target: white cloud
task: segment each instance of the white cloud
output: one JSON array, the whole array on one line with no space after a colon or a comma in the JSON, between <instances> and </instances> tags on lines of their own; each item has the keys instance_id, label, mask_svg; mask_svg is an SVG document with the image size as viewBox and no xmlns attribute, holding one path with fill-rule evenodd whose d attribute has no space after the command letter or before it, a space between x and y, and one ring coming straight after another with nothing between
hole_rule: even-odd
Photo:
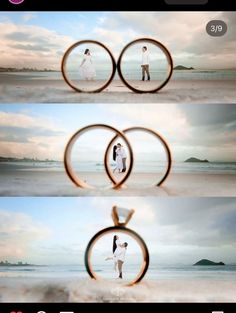
<instances>
[{"instance_id":1,"label":"white cloud","mask_svg":"<svg viewBox=\"0 0 236 313\"><path fill-rule=\"evenodd\" d=\"M0 228L0 236L1 240L0 247L0 258L4 258L4 260L7 258L14 260L25 259L32 250L33 246L37 240L42 240L48 238L51 233L49 229L43 225L39 223L34 221L30 216L24 213L10 212L4 210L0 210L0 221L1 219Z\"/></svg>"},{"instance_id":2,"label":"white cloud","mask_svg":"<svg viewBox=\"0 0 236 313\"><path fill-rule=\"evenodd\" d=\"M188 104L184 105L178 104L167 104L120 104L107 107L107 111L109 115L109 120L113 121L114 125L120 129L140 125L151 128L159 132L168 142L173 153L174 160L178 161L182 161L191 156L195 156L201 158L208 158L212 161L235 161L235 153L236 149L234 144L236 139L235 126L235 108L231 105L222 107L222 109L215 105L207 106L196 106ZM140 134L137 137L134 133L135 138L141 139Z\"/></svg>"},{"instance_id":3,"label":"white cloud","mask_svg":"<svg viewBox=\"0 0 236 313\"><path fill-rule=\"evenodd\" d=\"M173 142L178 139L178 142L186 140L189 136L188 130L190 126L188 122L187 118L183 110L181 110L180 106L176 104L149 104L135 104L129 105L120 103L119 106L109 106L108 109L112 116L119 116L119 119L122 120L126 127L137 125L141 125L144 127L148 127L152 128L156 130L162 135ZM170 116L175 118L173 120ZM150 111L153 114L149 114Z\"/></svg>"},{"instance_id":4,"label":"white cloud","mask_svg":"<svg viewBox=\"0 0 236 313\"><path fill-rule=\"evenodd\" d=\"M62 160L63 158L64 148L68 140L69 136L65 130L57 126L53 120L45 116L30 116L29 114L17 113L0 112L0 127L2 127L0 138L1 156L10 156L19 158L28 157L43 159L51 159ZM11 135L15 140L9 140L9 135Z\"/></svg>"},{"instance_id":5,"label":"white cloud","mask_svg":"<svg viewBox=\"0 0 236 313\"><path fill-rule=\"evenodd\" d=\"M68 140L67 136L47 136L43 137L29 137L27 143L14 142L4 141L0 142L1 150L1 156L9 157L9 156L18 158L22 158L26 157L42 159L52 159L61 161L63 160L64 148Z\"/></svg>"},{"instance_id":6,"label":"white cloud","mask_svg":"<svg viewBox=\"0 0 236 313\"><path fill-rule=\"evenodd\" d=\"M71 37L60 35L43 27L28 25L17 25L10 22L6 23L2 22L0 25L0 49L1 57L0 66L5 67L36 67L40 69L48 68L53 69L59 69L62 56L65 51L74 41Z\"/></svg>"},{"instance_id":7,"label":"white cloud","mask_svg":"<svg viewBox=\"0 0 236 313\"><path fill-rule=\"evenodd\" d=\"M35 18L36 18L36 14L29 13L25 13L27 14L22 15L22 18L23 22L28 22Z\"/></svg>"},{"instance_id":8,"label":"white cloud","mask_svg":"<svg viewBox=\"0 0 236 313\"><path fill-rule=\"evenodd\" d=\"M223 13L219 12L148 12L121 12L119 13L106 13L91 22L91 27L88 29L86 23L82 18L87 15L80 14L77 19L71 21L69 14L65 19L64 24L66 28L66 33L71 30L71 36L66 36L46 28L27 24L30 21L36 17L35 13L27 13L22 16L22 24L15 24L8 19L2 17L0 20L0 51L1 55L0 66L19 67L31 67L59 69L62 55L66 48L76 41L73 34L82 29L82 33L89 38L93 38L102 42L112 49L113 54L117 57L125 44L139 37L153 37L160 41L168 47L173 55L175 64L180 63L187 66L193 66L197 68L221 68L234 66L236 62L236 57L233 52L236 46L236 42L234 34L235 28L235 22L233 16L230 12ZM219 38L210 37L206 32L206 24L213 19L222 19L230 26L226 35ZM40 14L37 17L40 23Z\"/></svg>"},{"instance_id":9,"label":"white cloud","mask_svg":"<svg viewBox=\"0 0 236 313\"><path fill-rule=\"evenodd\" d=\"M131 197L123 199L121 196L116 198L99 198L99 202L97 198L91 199L91 206L94 206L94 210L95 210L97 214L102 215L108 222L112 223L110 216L107 212L112 211L112 207L115 205L119 207L125 208L129 210L131 209L135 209L135 212L130 222L132 224L145 226L151 223L155 223L155 209L151 201L148 201L144 198Z\"/></svg>"},{"instance_id":10,"label":"white cloud","mask_svg":"<svg viewBox=\"0 0 236 313\"><path fill-rule=\"evenodd\" d=\"M116 50L121 50L121 44L126 43L138 37L152 37L160 41L169 48L174 58L174 63L189 66L193 66L197 68L222 68L235 67L236 58L233 53L236 43L235 36L232 36L235 28L235 23L229 11L225 13L217 12L171 12L165 13L155 12L121 12L114 15L111 13L100 27L100 33L105 33L109 24L115 38L119 38L122 33L119 46L117 42ZM212 19L221 19L226 21L229 26L229 33L220 38L210 37L206 32L206 24Z\"/></svg>"},{"instance_id":11,"label":"white cloud","mask_svg":"<svg viewBox=\"0 0 236 313\"><path fill-rule=\"evenodd\" d=\"M53 124L47 117L34 117L26 114L18 113L12 113L0 111L0 127L8 126L12 127L25 128L37 128L37 127L46 129L51 130L55 130L55 126Z\"/></svg>"}]
</instances>

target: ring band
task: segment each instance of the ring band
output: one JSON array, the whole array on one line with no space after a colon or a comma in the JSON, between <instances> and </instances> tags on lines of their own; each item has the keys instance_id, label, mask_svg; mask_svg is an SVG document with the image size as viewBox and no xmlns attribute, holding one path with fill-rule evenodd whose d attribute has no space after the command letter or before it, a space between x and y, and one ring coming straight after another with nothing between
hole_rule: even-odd
<instances>
[{"instance_id":1,"label":"ring band","mask_svg":"<svg viewBox=\"0 0 236 313\"><path fill-rule=\"evenodd\" d=\"M127 44L122 50L118 59L117 66L117 70L120 78L126 87L127 87L131 90L137 93L154 93L162 89L169 81L172 75L173 71L173 61L170 53L168 49L160 42L154 39L148 38L139 38ZM151 90L141 90L134 87L130 84L127 81L124 77L122 73L121 66L122 58L126 50L135 44L139 43L144 41L153 44L156 46L161 49L161 51L165 54L168 64L168 73L166 79L157 87Z\"/></svg>"},{"instance_id":2,"label":"ring band","mask_svg":"<svg viewBox=\"0 0 236 313\"><path fill-rule=\"evenodd\" d=\"M96 274L93 269L91 262L91 256L92 250L95 244L103 235L116 232L120 232L125 233L131 236L139 245L142 251L143 259L142 265L140 270L137 276L132 281L127 284L127 286L131 286L141 281L145 275L148 269L149 265L149 254L148 249L142 237L132 230L127 228L123 226L114 226L103 229L96 234L95 234L89 242L85 253L85 266L88 273L91 278L97 280L98 278Z\"/></svg>"},{"instance_id":3,"label":"ring band","mask_svg":"<svg viewBox=\"0 0 236 313\"><path fill-rule=\"evenodd\" d=\"M116 139L119 135L123 139L128 148L130 159L130 163L127 170L124 174L123 178L118 182L114 182L114 177L111 175L109 176L113 184L112 188L115 189L119 188L128 178L132 170L133 166L133 153L131 145L126 137L122 131L120 131L113 127L105 124L95 124L89 125L84 127L79 130L71 137L66 146L64 154L64 164L65 170L67 174L72 181L77 187L88 188L94 188L82 180L77 176L73 170L71 163L71 153L73 146L78 138L84 133L92 129L103 129L110 130L116 133ZM106 173L110 174L109 167L109 154L108 156L109 149L106 149L106 152L104 156L104 162Z\"/></svg>"},{"instance_id":4,"label":"ring band","mask_svg":"<svg viewBox=\"0 0 236 313\"><path fill-rule=\"evenodd\" d=\"M67 84L73 89L78 92L95 93L100 92L106 88L111 82L113 79L115 75L116 69L116 62L112 54L108 48L103 44L98 41L92 40L83 40L75 43L67 49L62 59L61 66L61 71L64 79ZM66 67L68 58L71 52L80 45L82 45L83 44L95 44L100 46L101 47L106 50L106 51L109 55L111 59L112 66L112 70L110 78L107 81L103 86L91 91L85 91L75 86L70 80L67 75Z\"/></svg>"},{"instance_id":5,"label":"ring band","mask_svg":"<svg viewBox=\"0 0 236 313\"><path fill-rule=\"evenodd\" d=\"M155 131L151 129L144 127L131 127L126 129L122 130L122 133L126 134L126 133L134 131L143 131L149 133L150 133L156 137L160 141L164 148L166 153L167 159L167 166L164 174L162 178L154 185L157 186L161 186L167 178L171 170L172 165L172 161L171 152L169 147L167 143L163 137ZM105 159L107 163L108 158L108 155L112 145L116 139L117 137L116 135L110 142L107 147L105 154ZM111 175L111 171L109 169L108 164L106 164L105 168L107 174L113 183L114 184L118 183L113 175Z\"/></svg>"}]
</instances>

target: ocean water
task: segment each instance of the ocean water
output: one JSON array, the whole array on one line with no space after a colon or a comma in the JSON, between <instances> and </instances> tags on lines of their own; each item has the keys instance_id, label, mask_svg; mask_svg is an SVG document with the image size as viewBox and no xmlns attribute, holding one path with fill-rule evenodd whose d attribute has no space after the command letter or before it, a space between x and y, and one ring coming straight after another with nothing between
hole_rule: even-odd
<instances>
[{"instance_id":1,"label":"ocean water","mask_svg":"<svg viewBox=\"0 0 236 313\"><path fill-rule=\"evenodd\" d=\"M227 80L236 80L236 70L182 70L175 70L173 73L172 80ZM46 80L62 80L62 75L60 71L57 72L19 72L13 73L9 72L5 73L1 73L1 75L13 75L20 78L21 77L27 80L35 79ZM141 71L138 67L138 69L128 69L123 71L124 77L131 80L140 80ZM105 70L98 69L96 72L96 80L107 80L111 74L111 70ZM162 80L166 75L166 71L162 70L151 70L150 72L153 80ZM69 71L68 75L70 79L81 79L79 72L73 71ZM115 80L119 78L116 72Z\"/></svg>"},{"instance_id":2,"label":"ocean water","mask_svg":"<svg viewBox=\"0 0 236 313\"><path fill-rule=\"evenodd\" d=\"M203 266L181 265L171 265L167 266L161 265L150 265L147 273L146 278L150 280L199 280L213 280L236 281L236 263L235 265L215 266ZM39 266L6 267L1 265L0 270L0 278L66 278L73 278L84 279L88 277L88 275L83 264L79 265L61 265ZM107 265L103 264L97 267L97 274L105 278L113 279L117 276L112 267L111 262ZM124 268L124 275L131 277L136 275L137 266L131 265Z\"/></svg>"},{"instance_id":3,"label":"ocean water","mask_svg":"<svg viewBox=\"0 0 236 313\"><path fill-rule=\"evenodd\" d=\"M199 163L173 162L172 173L199 173L232 174L236 174L236 162L219 162ZM64 167L63 163L59 161L53 162L40 162L36 161L32 162L17 161L15 162L0 162L0 170L11 170L26 171L64 171ZM150 161L146 162L143 165L139 163L135 164L134 172L141 173L155 173L162 172L165 167L165 162ZM104 172L104 167L103 163L89 162L80 162L82 163L74 162L73 165L76 171L83 172ZM111 163L111 168L115 167L115 163Z\"/></svg>"}]
</instances>

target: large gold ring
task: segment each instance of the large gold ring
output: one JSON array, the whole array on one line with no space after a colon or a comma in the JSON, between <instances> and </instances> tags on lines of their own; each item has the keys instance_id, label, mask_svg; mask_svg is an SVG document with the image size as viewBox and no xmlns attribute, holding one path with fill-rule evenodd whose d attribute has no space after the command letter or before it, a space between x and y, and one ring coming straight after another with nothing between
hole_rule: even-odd
<instances>
[{"instance_id":1,"label":"large gold ring","mask_svg":"<svg viewBox=\"0 0 236 313\"><path fill-rule=\"evenodd\" d=\"M126 87L137 93L154 93L162 89L169 81L172 75L173 71L173 62L172 57L168 49L160 42L154 39L148 38L139 38L127 44L123 49L118 59L117 66L117 70L120 77L120 78ZM126 80L123 74L121 69L122 63L122 59L127 49L136 44L141 42L145 42L153 44L156 46L163 52L166 57L168 64L168 70L167 75L165 79L160 85L153 89L147 90L141 90L134 87Z\"/></svg>"},{"instance_id":2,"label":"large gold ring","mask_svg":"<svg viewBox=\"0 0 236 313\"><path fill-rule=\"evenodd\" d=\"M126 284L126 286L131 286L141 281L144 277L148 269L149 265L149 254L148 249L145 242L141 236L134 231L126 227L126 225L131 218L135 210L129 210L127 219L124 223L120 223L114 220L114 215L118 217L118 212L119 208L115 205L112 210L112 216L115 226L109 227L102 230L95 234L89 242L86 249L84 260L86 269L89 275L93 279L98 280L99 278L94 269L91 260L92 251L97 241L105 235L116 232L117 233L121 233L129 235L137 242L142 252L143 261L140 270L134 279Z\"/></svg>"},{"instance_id":3,"label":"large gold ring","mask_svg":"<svg viewBox=\"0 0 236 313\"><path fill-rule=\"evenodd\" d=\"M112 54L108 48L103 44L97 41L93 40L82 40L75 43L67 49L62 59L61 66L61 71L64 79L67 84L73 89L78 92L82 92L91 93L101 92L103 90L110 84L113 79L115 75L116 69L116 62ZM72 51L80 45L82 45L83 44L96 44L103 48L107 52L110 57L112 65L112 70L111 74L109 78L105 83L104 85L94 90L90 91L85 91L79 88L72 83L67 74L67 69L66 71L68 57Z\"/></svg>"}]
</instances>

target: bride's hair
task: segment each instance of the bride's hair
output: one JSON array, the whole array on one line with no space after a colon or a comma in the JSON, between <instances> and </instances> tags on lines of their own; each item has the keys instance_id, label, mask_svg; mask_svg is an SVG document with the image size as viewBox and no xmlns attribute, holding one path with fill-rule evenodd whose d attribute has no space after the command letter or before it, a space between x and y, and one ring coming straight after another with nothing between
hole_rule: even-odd
<instances>
[{"instance_id":1,"label":"bride's hair","mask_svg":"<svg viewBox=\"0 0 236 313\"><path fill-rule=\"evenodd\" d=\"M116 161L116 155L117 145L114 145L113 148L113 161Z\"/></svg>"},{"instance_id":2,"label":"bride's hair","mask_svg":"<svg viewBox=\"0 0 236 313\"><path fill-rule=\"evenodd\" d=\"M117 239L117 235L114 235L113 240L113 245L112 252L114 253L117 247L116 241Z\"/></svg>"},{"instance_id":3,"label":"bride's hair","mask_svg":"<svg viewBox=\"0 0 236 313\"><path fill-rule=\"evenodd\" d=\"M84 54L87 55L89 51L89 49L85 49L85 50Z\"/></svg>"}]
</instances>

